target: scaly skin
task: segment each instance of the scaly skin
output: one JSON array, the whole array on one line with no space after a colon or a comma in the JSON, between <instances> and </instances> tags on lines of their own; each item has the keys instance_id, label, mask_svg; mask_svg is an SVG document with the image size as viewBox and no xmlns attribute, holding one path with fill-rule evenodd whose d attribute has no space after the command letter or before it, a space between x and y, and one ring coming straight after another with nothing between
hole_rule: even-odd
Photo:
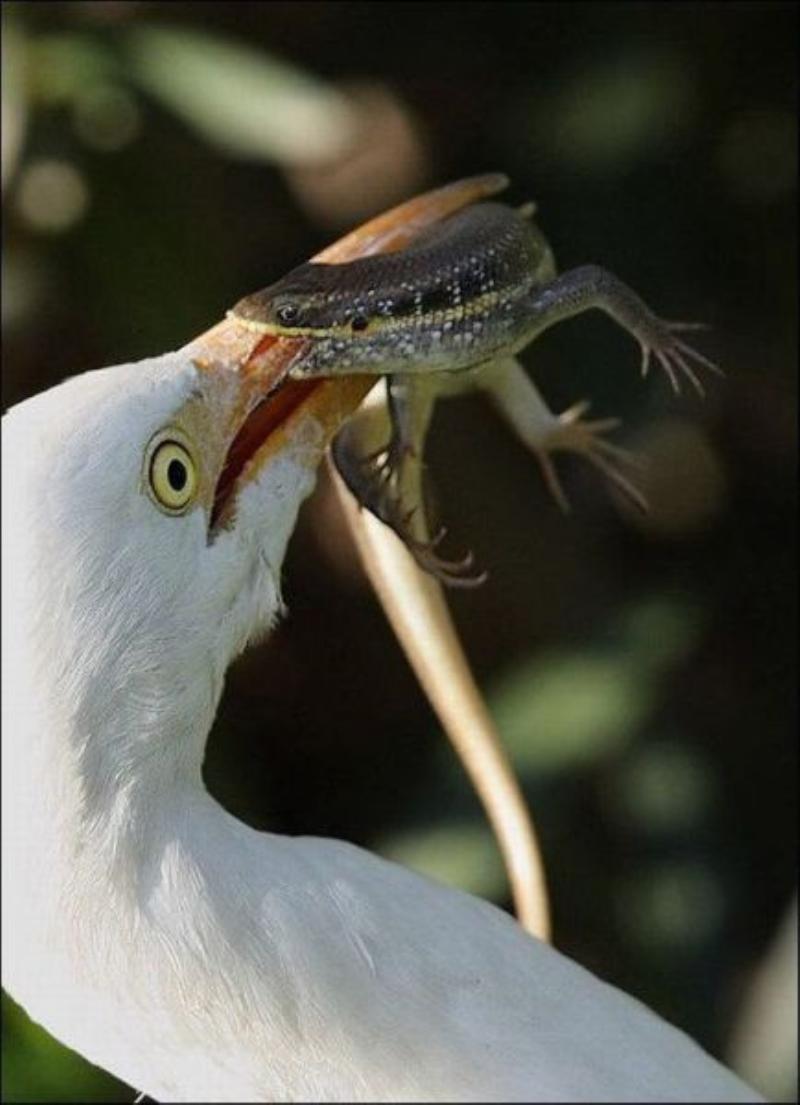
<instances>
[{"instance_id":1,"label":"scaly skin","mask_svg":"<svg viewBox=\"0 0 800 1105\"><path fill-rule=\"evenodd\" d=\"M463 209L426 232L405 250L339 264L305 263L274 284L240 301L230 314L256 331L306 343L290 369L292 378L361 374L387 375L393 433L382 455L358 456L353 433L345 428L333 451L338 469L357 498L404 539L421 564L448 582L470 583L463 566L439 560L432 546L414 536L402 497L402 469L407 457L420 457L433 403L440 396L478 387L490 392L516 432L540 459L547 481L562 506L566 501L548 454L557 450L579 451L641 506L643 497L617 467L629 459L601 437L613 421L581 422L582 409L573 408L559 419L549 412L535 389L521 381L515 355L552 324L596 307L606 312L639 342L643 376L653 355L678 392L681 373L702 395L703 389L690 361L719 373L717 366L677 336L697 324L662 321L623 281L597 265L585 265L557 276L552 251L531 218L531 209L516 210L496 202L482 202Z\"/></svg>"}]
</instances>

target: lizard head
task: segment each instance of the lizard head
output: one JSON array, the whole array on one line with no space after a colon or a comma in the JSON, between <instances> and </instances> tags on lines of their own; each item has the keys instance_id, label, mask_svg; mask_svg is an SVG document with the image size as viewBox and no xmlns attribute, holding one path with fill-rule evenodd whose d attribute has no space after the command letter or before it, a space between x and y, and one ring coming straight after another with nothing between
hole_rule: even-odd
<instances>
[{"instance_id":1,"label":"lizard head","mask_svg":"<svg viewBox=\"0 0 800 1105\"><path fill-rule=\"evenodd\" d=\"M342 337L366 332L377 311L373 296L365 290L361 295L353 285L353 276L357 274L358 265L354 262L346 266L309 263L299 266L277 282L240 300L229 313L233 318L261 333L287 337L309 338ZM342 280L342 269L347 271L347 280Z\"/></svg>"}]
</instances>

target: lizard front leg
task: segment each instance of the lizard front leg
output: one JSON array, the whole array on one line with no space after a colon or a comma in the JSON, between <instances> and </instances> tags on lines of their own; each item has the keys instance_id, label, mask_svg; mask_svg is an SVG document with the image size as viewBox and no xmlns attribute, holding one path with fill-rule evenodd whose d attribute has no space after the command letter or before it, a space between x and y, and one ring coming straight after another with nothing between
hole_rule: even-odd
<instances>
[{"instance_id":1,"label":"lizard front leg","mask_svg":"<svg viewBox=\"0 0 800 1105\"><path fill-rule=\"evenodd\" d=\"M518 360L512 357L495 362L480 374L480 385L489 395L498 410L520 439L534 454L539 462L548 487L562 509L568 511L570 506L551 458L555 452L573 452L588 460L641 509L646 510L648 505L643 495L625 474L623 468L640 466L634 455L604 439L604 434L618 425L620 420L612 418L584 421L583 417L589 406L588 402L580 402L558 416L552 412Z\"/></svg>"},{"instance_id":2,"label":"lizard front leg","mask_svg":"<svg viewBox=\"0 0 800 1105\"><path fill-rule=\"evenodd\" d=\"M680 373L684 375L702 396L704 389L689 361L695 362L720 375L722 371L715 363L677 336L679 332L706 328L701 323L668 321L660 319L629 286L598 265L588 264L568 271L532 291L528 307L532 338L559 321L595 308L604 311L637 340L641 350L641 369L643 377L648 373L651 355L655 357L667 375L676 393L680 393Z\"/></svg>"}]
</instances>

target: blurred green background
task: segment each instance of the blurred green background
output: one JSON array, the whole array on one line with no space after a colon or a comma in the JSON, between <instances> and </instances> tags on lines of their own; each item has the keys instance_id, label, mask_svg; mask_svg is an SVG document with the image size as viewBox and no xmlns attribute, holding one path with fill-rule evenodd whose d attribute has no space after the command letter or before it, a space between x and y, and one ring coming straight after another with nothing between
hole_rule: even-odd
<instances>
[{"instance_id":1,"label":"blurred green background","mask_svg":"<svg viewBox=\"0 0 800 1105\"><path fill-rule=\"evenodd\" d=\"M237 298L270 282L355 223L427 187L488 169L509 173L514 203L534 197L561 268L598 261L630 283L664 316L712 323L697 345L727 368L726 380L710 379L708 399L675 398L659 373L641 382L636 345L598 314L553 329L523 356L555 410L588 396L597 416L622 415L618 440L646 456L651 515L634 517L578 459L559 464L574 510L565 518L548 497L535 465L477 397L441 405L431 438L430 473L454 553L470 546L491 577L480 590L451 595L465 644L521 776L541 834L553 897L556 945L680 1025L775 1098L794 1098L797 952L792 959L795 839L796 108L797 7L793 4L155 3L150 2L3 4L2 75L4 408L76 372L174 349L218 320ZM207 784L225 805L256 827L345 837L507 905L504 874L483 817L364 580L324 474L302 517L284 569L290 616L268 642L233 667L208 751ZM4 998L3 1101L132 1101L134 1093L60 1047Z\"/></svg>"}]
</instances>

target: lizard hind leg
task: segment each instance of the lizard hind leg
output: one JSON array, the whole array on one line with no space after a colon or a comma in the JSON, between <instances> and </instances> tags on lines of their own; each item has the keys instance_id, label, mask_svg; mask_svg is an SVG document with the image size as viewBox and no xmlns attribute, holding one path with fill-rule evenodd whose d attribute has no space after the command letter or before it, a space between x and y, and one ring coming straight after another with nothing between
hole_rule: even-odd
<instances>
[{"instance_id":1,"label":"lizard hind leg","mask_svg":"<svg viewBox=\"0 0 800 1105\"><path fill-rule=\"evenodd\" d=\"M587 460L642 511L647 511L648 505L644 495L626 473L641 468L643 464L635 455L605 439L604 434L620 425L616 418L588 420L584 418L589 406L588 402L579 402L557 416L551 411L517 359L509 358L492 366L486 374L484 386L501 414L516 434L537 458L549 490L563 511L571 509L552 458L556 452L573 452Z\"/></svg>"},{"instance_id":2,"label":"lizard hind leg","mask_svg":"<svg viewBox=\"0 0 800 1105\"><path fill-rule=\"evenodd\" d=\"M362 508L367 509L394 532L420 567L446 585L454 587L473 587L483 582L486 574L472 575L473 558L471 552L461 559L447 560L437 551L446 533L444 526L429 536L423 482L422 454L432 403L415 403L411 401L420 397L407 395L409 390L418 390L415 383L393 387L388 379L390 425L383 419L383 444L374 447L375 415L370 426L364 414L353 419L339 432L332 445L333 460L341 477ZM365 450L365 444L370 436L372 447Z\"/></svg>"}]
</instances>

